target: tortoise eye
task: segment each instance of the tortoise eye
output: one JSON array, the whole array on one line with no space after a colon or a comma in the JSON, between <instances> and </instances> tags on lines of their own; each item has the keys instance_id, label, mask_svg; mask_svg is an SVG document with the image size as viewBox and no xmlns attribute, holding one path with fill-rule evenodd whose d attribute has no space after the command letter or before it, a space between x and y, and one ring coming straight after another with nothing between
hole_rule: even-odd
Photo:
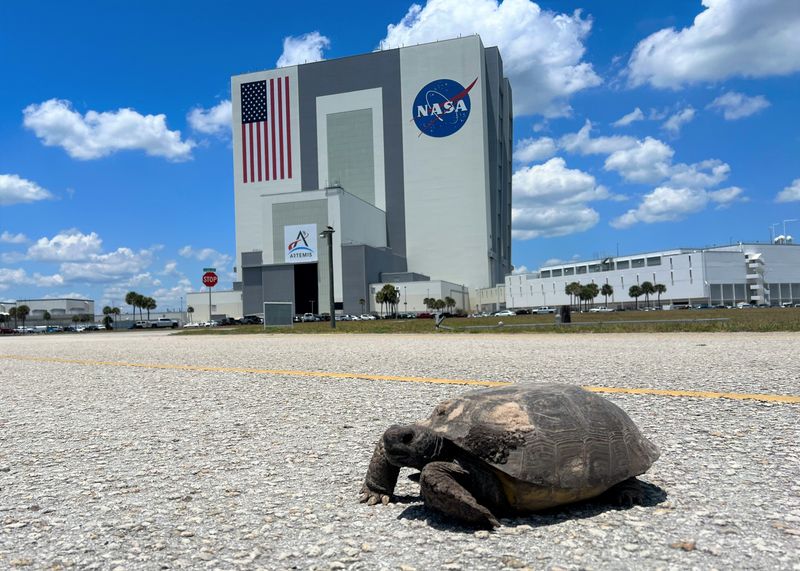
<instances>
[{"instance_id":1,"label":"tortoise eye","mask_svg":"<svg viewBox=\"0 0 800 571\"><path fill-rule=\"evenodd\" d=\"M413 432L410 431L405 433L401 436L401 442L404 444L409 444L412 442L413 438Z\"/></svg>"}]
</instances>

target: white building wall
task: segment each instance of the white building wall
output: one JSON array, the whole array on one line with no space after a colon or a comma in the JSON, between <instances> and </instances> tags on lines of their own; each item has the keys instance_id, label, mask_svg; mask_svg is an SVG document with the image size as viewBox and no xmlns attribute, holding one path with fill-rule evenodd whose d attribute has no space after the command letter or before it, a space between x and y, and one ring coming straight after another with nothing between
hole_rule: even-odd
<instances>
[{"instance_id":1,"label":"white building wall","mask_svg":"<svg viewBox=\"0 0 800 571\"><path fill-rule=\"evenodd\" d=\"M224 315L228 317L237 318L243 317L242 312L242 298L241 291L212 291L210 300L211 304L211 313L215 316ZM187 319L194 322L209 321L209 295L207 290L202 292L191 292L187 293L187 307L194 307L194 312L190 314L187 313Z\"/></svg>"},{"instance_id":2,"label":"white building wall","mask_svg":"<svg viewBox=\"0 0 800 571\"><path fill-rule=\"evenodd\" d=\"M475 287L491 286L488 255L490 248L488 218L488 138L486 130L484 55L481 40L476 37L400 49L401 74L406 234L407 266L416 272ZM437 138L422 134L414 122L412 114L414 100L421 88L433 81L441 78L455 80L466 87L477 77L477 82L469 94L471 101L470 116L460 130L446 137ZM486 256L486 264L476 263L475 255Z\"/></svg>"},{"instance_id":3,"label":"white building wall","mask_svg":"<svg viewBox=\"0 0 800 571\"><path fill-rule=\"evenodd\" d=\"M370 310L374 312L380 312L380 305L375 300L375 296L386 284L390 283L399 289L400 300L397 311L404 312L417 313L430 311L422 301L427 298L443 299L448 296L453 298L456 303L456 310L468 311L470 304L470 298L468 288L454 283L438 280L430 281L398 282L375 283L369 285L370 299Z\"/></svg>"}]
</instances>

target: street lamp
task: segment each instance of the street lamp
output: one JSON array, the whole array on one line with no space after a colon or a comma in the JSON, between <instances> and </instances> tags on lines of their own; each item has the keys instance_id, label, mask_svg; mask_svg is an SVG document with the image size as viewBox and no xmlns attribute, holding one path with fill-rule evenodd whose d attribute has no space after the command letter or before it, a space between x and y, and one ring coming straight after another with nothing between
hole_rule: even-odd
<instances>
[{"instance_id":1,"label":"street lamp","mask_svg":"<svg viewBox=\"0 0 800 571\"><path fill-rule=\"evenodd\" d=\"M336 325L335 314L334 289L333 258L333 250L332 237L335 230L330 226L326 226L328 227L319 234L320 238L327 238L328 247L329 269L329 286L330 304L331 328L335 329Z\"/></svg>"}]
</instances>

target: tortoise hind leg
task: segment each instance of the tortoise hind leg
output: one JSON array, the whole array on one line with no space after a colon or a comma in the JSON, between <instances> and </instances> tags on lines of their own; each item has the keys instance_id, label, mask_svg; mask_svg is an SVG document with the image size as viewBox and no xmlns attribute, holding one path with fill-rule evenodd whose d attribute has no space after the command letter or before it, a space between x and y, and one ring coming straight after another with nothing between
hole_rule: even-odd
<instances>
[{"instance_id":1,"label":"tortoise hind leg","mask_svg":"<svg viewBox=\"0 0 800 571\"><path fill-rule=\"evenodd\" d=\"M427 507L468 525L488 528L499 527L499 523L490 510L479 502L470 490L465 487L464 483L478 484L469 487L480 487L484 478L479 477L477 482L471 480L473 475L461 466L450 462L433 462L426 465L421 472L420 481L422 496ZM496 493L500 493L499 484L495 479Z\"/></svg>"}]
</instances>

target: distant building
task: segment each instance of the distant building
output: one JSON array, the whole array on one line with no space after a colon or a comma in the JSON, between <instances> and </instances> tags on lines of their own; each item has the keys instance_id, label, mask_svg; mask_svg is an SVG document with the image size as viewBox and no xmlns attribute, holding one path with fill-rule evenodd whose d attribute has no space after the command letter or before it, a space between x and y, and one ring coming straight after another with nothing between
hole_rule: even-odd
<instances>
[{"instance_id":1,"label":"distant building","mask_svg":"<svg viewBox=\"0 0 800 571\"><path fill-rule=\"evenodd\" d=\"M608 305L632 307L636 302L628 293L630 287L646 281L667 286L666 292L661 295L661 303L680 305L708 304L713 305L732 305L739 303L776 306L786 303L800 303L800 245L788 243L778 244L762 244L752 243L699 249L677 249L544 266L537 272L507 276L505 280L505 301L508 308L527 308L570 304L570 296L565 293L565 287L572 282L584 284L594 283L601 287L606 283L613 288L613 294L608 297ZM593 302L605 304L605 296L599 296ZM644 301L644 297L639 297L639 305Z\"/></svg>"},{"instance_id":2,"label":"distant building","mask_svg":"<svg viewBox=\"0 0 800 571\"><path fill-rule=\"evenodd\" d=\"M73 316L78 316L89 315L91 319L94 319L94 301L87 299L59 298L52 299L20 299L16 301L14 305L7 306L6 313L10 307L24 305L30 307L30 313L25 320L34 321L44 320L44 313L48 312L52 321L56 321L71 320Z\"/></svg>"}]
</instances>

